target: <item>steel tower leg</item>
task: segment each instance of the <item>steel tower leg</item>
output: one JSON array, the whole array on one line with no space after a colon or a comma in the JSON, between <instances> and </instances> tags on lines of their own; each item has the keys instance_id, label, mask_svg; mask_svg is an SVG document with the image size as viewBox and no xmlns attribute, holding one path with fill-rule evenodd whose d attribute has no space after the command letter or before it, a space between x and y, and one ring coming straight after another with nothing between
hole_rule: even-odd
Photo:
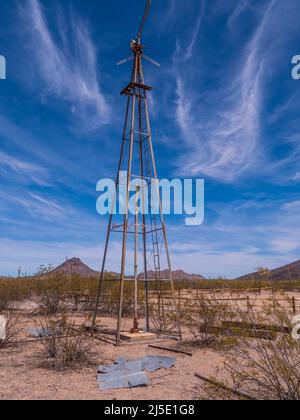
<instances>
[{"instance_id":1,"label":"steel tower leg","mask_svg":"<svg viewBox=\"0 0 300 420\"><path fill-rule=\"evenodd\" d=\"M117 176L116 177L116 189L108 225L105 244L104 253L102 264L101 273L99 282L97 290L96 301L92 324L92 336L94 335L97 317L100 301L101 293L103 289L104 278L109 244L112 228L113 214L113 210L116 204L116 199L117 191L119 184L119 175L121 168L124 153L128 121L129 109L131 100L130 95L128 98L125 115L125 123L123 133L123 137L120 156L119 160Z\"/></svg>"},{"instance_id":2,"label":"steel tower leg","mask_svg":"<svg viewBox=\"0 0 300 420\"><path fill-rule=\"evenodd\" d=\"M124 287L125 275L126 262L127 242L128 226L129 206L129 200L131 177L132 173L133 147L134 141L135 121L136 99L136 90L135 88L132 97L131 125L130 140L130 145L128 165L127 178L126 201L125 213L124 220L124 229L122 251L121 276L120 284L119 301L118 321L117 328L117 334L116 345L119 346L120 345L121 331L121 325L123 310ZM138 81L137 80L138 57L136 54L135 58L134 69L134 82Z\"/></svg>"},{"instance_id":3,"label":"steel tower leg","mask_svg":"<svg viewBox=\"0 0 300 420\"><path fill-rule=\"evenodd\" d=\"M145 299L145 311L146 329L148 333L150 331L149 308L149 304L148 281L148 275L147 252L147 241L146 226L145 203L145 193L144 186L142 186L141 194L142 208L143 212L142 217L142 224L143 246L143 255L144 273L144 277L145 283L144 281ZM140 144L140 172L141 180L144 180L144 167L143 144L143 129L142 118L141 93L139 96L138 108L139 120Z\"/></svg>"},{"instance_id":4,"label":"steel tower leg","mask_svg":"<svg viewBox=\"0 0 300 420\"><path fill-rule=\"evenodd\" d=\"M173 278L172 268L169 250L166 229L164 218L164 214L160 197L159 187L157 193L157 198L159 202L160 213L162 225L164 239L164 243L166 252L168 265L168 269L170 274L170 281L171 285L172 293L173 304L176 312L176 316L179 335L182 341L182 333L180 317L178 306L176 300L175 290ZM154 152L152 142L152 134L149 113L148 101L146 91L145 93L146 97L145 98L145 109L147 126L149 135L148 140L150 151L153 168L155 181L158 182L158 177L156 164ZM141 79L144 84L144 75L142 65L142 63L140 68L141 74Z\"/></svg>"}]
</instances>

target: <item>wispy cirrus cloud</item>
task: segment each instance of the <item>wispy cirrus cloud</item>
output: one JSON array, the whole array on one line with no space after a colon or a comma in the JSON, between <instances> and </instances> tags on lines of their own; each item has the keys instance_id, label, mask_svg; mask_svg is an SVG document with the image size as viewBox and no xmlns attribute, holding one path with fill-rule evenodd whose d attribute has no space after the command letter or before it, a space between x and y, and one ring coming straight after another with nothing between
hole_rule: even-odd
<instances>
[{"instance_id":1,"label":"wispy cirrus cloud","mask_svg":"<svg viewBox=\"0 0 300 420\"><path fill-rule=\"evenodd\" d=\"M5 212L13 209L13 213L21 212L24 218L25 213L32 217L37 217L44 220L53 221L63 220L74 215L74 209L67 205L63 205L56 200L40 194L28 192L24 190L9 190L9 198L5 194L1 192L0 197L3 200L4 204L1 210Z\"/></svg>"},{"instance_id":2,"label":"wispy cirrus cloud","mask_svg":"<svg viewBox=\"0 0 300 420\"><path fill-rule=\"evenodd\" d=\"M25 0L20 7L24 34L28 36L30 41L29 47L34 60L33 64L36 73L43 83L43 95L52 95L71 104L71 110L76 118L85 123L85 127L93 129L109 121L109 105L100 86L97 65L96 49L91 38L86 24L73 12L66 19L58 9L57 13L58 17L54 23L55 27L56 38L52 33L44 11L39 0Z\"/></svg>"},{"instance_id":3,"label":"wispy cirrus cloud","mask_svg":"<svg viewBox=\"0 0 300 420\"><path fill-rule=\"evenodd\" d=\"M238 20L243 12L248 8L251 7L248 0L239 0L231 15L228 20L228 27L233 31L234 31L236 26L238 26Z\"/></svg>"},{"instance_id":4,"label":"wispy cirrus cloud","mask_svg":"<svg viewBox=\"0 0 300 420\"><path fill-rule=\"evenodd\" d=\"M291 180L295 182L298 182L300 179L300 172L298 172L293 176L292 176Z\"/></svg>"},{"instance_id":5,"label":"wispy cirrus cloud","mask_svg":"<svg viewBox=\"0 0 300 420\"><path fill-rule=\"evenodd\" d=\"M15 157L4 152L0 151L0 177L13 173L18 176L22 178L24 182L30 180L38 185L43 186L49 186L50 184L48 179L49 177L47 171L43 167L28 162L22 159Z\"/></svg>"},{"instance_id":6,"label":"wispy cirrus cloud","mask_svg":"<svg viewBox=\"0 0 300 420\"><path fill-rule=\"evenodd\" d=\"M173 61L176 65L181 62L190 60L192 58L194 49L200 32L202 22L204 18L205 14L206 0L202 0L200 6L200 12L198 16L195 24L192 30L192 34L189 40L187 45L182 45L178 38L176 44L176 48L175 52L173 56Z\"/></svg>"},{"instance_id":7,"label":"wispy cirrus cloud","mask_svg":"<svg viewBox=\"0 0 300 420\"><path fill-rule=\"evenodd\" d=\"M262 161L263 151L260 144L261 132L261 115L264 90L263 76L268 57L265 52L266 35L272 28L272 17L278 1L272 0L266 7L259 23L250 40L241 52L239 61L231 63L229 71L232 75L230 83L226 85L222 84L213 94L210 90L201 94L196 94L187 77L187 71L182 71L179 67L175 67L174 72L177 84L176 119L181 131L188 150L180 164L186 174L196 175L200 174L226 182L232 182L247 171L253 171ZM206 94L210 94L209 105L206 109L204 105L207 100ZM197 24L194 33L198 31Z\"/></svg>"},{"instance_id":8,"label":"wispy cirrus cloud","mask_svg":"<svg viewBox=\"0 0 300 420\"><path fill-rule=\"evenodd\" d=\"M211 109L212 114L208 116L204 108L199 105L199 100L188 87L188 82L182 72L177 71L176 76L177 91L176 112L177 120L185 140L191 150L184 158L184 164L185 172L195 175L202 174L226 182L232 182L240 175L254 168L261 156L260 141L260 124L263 89L262 77L264 66L263 48L265 39L265 32L271 29L270 22L278 0L273 0L266 8L262 18L252 37L242 54L242 61L235 67L236 74L231 78L232 82L226 87L222 87L215 95L214 108Z\"/></svg>"}]
</instances>

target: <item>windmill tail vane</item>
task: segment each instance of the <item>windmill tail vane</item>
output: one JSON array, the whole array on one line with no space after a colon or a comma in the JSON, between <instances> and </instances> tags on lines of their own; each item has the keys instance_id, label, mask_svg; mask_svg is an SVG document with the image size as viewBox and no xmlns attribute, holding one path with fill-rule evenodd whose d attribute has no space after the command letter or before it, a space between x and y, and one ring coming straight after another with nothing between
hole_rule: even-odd
<instances>
[{"instance_id":1,"label":"windmill tail vane","mask_svg":"<svg viewBox=\"0 0 300 420\"><path fill-rule=\"evenodd\" d=\"M148 61L152 64L160 68L160 64L156 61L149 57L144 54L143 53L143 48L144 48L141 44L141 39L146 22L148 19L150 13L152 2L152 0L147 0L147 2L144 13L143 18L141 22L138 34L136 38L131 41L131 49L134 53L137 48L140 54L142 54L143 58ZM135 59L134 55L131 56L122 60L117 63L117 67L118 66L125 64Z\"/></svg>"}]
</instances>

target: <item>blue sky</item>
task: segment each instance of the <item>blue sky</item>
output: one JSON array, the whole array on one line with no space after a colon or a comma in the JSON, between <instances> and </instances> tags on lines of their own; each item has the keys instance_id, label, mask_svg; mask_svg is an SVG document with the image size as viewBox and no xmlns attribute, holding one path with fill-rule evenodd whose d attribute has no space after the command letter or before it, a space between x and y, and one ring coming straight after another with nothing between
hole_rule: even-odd
<instances>
[{"instance_id":1,"label":"blue sky","mask_svg":"<svg viewBox=\"0 0 300 420\"><path fill-rule=\"evenodd\" d=\"M144 33L147 54L162 63L161 70L145 63L147 82L155 87L151 99L151 112L154 142L160 177L185 177L204 178L206 183L206 222L200 227L186 227L181 217L167 217L173 266L210 277L221 276L234 277L251 271L260 266L273 268L300 258L300 241L299 215L300 209L300 136L299 132L300 82L291 78L291 58L300 52L299 0L189 0L184 3L178 0L153 0L152 12ZM78 256L95 269L100 268L107 219L96 215L96 183L100 178L114 177L120 146L125 102L118 94L128 81L130 65L116 66L116 62L130 54L128 41L135 36L144 5L141 0L8 0L1 5L0 26L0 53L7 59L7 80L0 83L0 274L15 274L19 266L30 274L41 264L59 264L67 257ZM119 246L116 242L111 268L118 271Z\"/></svg>"}]
</instances>

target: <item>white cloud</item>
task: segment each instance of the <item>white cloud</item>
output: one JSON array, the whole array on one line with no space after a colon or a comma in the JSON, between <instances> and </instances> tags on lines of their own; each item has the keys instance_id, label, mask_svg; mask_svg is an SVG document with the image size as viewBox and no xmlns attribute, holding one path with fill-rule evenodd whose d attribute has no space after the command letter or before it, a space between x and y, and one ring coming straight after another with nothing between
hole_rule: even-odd
<instances>
[{"instance_id":1,"label":"white cloud","mask_svg":"<svg viewBox=\"0 0 300 420\"><path fill-rule=\"evenodd\" d=\"M3 173L5 174L9 170L22 177L25 182L29 179L41 186L50 186L49 182L47 181L48 175L46 170L40 166L32 164L18 158L12 156L0 151L0 177Z\"/></svg>"},{"instance_id":2,"label":"white cloud","mask_svg":"<svg viewBox=\"0 0 300 420\"><path fill-rule=\"evenodd\" d=\"M298 172L292 177L292 181L299 181L300 179L300 172Z\"/></svg>"},{"instance_id":3,"label":"white cloud","mask_svg":"<svg viewBox=\"0 0 300 420\"><path fill-rule=\"evenodd\" d=\"M80 245L70 242L55 242L11 240L3 238L4 239L0 239L0 247L1 251L0 256L0 273L4 275L16 275L17 273L18 267L22 266L22 272L26 272L29 274L34 274L41 265L51 265L55 266L59 265L65 261L66 257L72 258L74 256L83 258L85 262L89 264L93 267L99 269L100 264L101 246L88 246Z\"/></svg>"},{"instance_id":4,"label":"white cloud","mask_svg":"<svg viewBox=\"0 0 300 420\"><path fill-rule=\"evenodd\" d=\"M200 32L201 27L205 14L206 0L201 0L200 8L200 12L193 28L192 36L189 40L188 44L183 47L182 46L178 39L177 38L176 46L176 50L173 56L173 59L174 63L179 63L181 62L190 60L193 56L194 49Z\"/></svg>"},{"instance_id":5,"label":"white cloud","mask_svg":"<svg viewBox=\"0 0 300 420\"><path fill-rule=\"evenodd\" d=\"M177 85L176 117L186 145L189 150L178 163L183 170L185 174L196 175L202 174L226 182L232 182L247 171L253 171L262 161L263 150L260 143L261 137L261 112L263 96L263 73L265 61L265 53L264 46L266 31L270 30L273 11L278 1L273 0L267 7L259 24L251 39L241 55L240 63L232 69L232 82L227 86L223 86L214 93L214 106L208 109L201 105L203 97L196 95L193 87L189 87L190 81L187 77L188 72L183 73L178 67L174 69Z\"/></svg>"},{"instance_id":6,"label":"white cloud","mask_svg":"<svg viewBox=\"0 0 300 420\"><path fill-rule=\"evenodd\" d=\"M31 241L16 240L0 238L0 273L3 275L16 275L18 267L22 266L22 272L33 273L42 265L49 265L56 266L62 263L66 258L79 257L92 268L99 271L101 266L101 261L103 253L103 247L96 244L92 244L86 245L63 241L59 242ZM275 268L291 261L285 257L273 257L252 253L253 249L245 249L238 252L198 252L190 252L187 248L184 252L176 253L175 251L172 255L173 269L182 269L187 272L205 275L207 277L215 278L219 276L224 276L230 278L236 277L254 271L257 266L266 266L270 268ZM120 266L121 244L112 242L107 269L119 272ZM129 263L133 260L133 254L129 251L128 258Z\"/></svg>"},{"instance_id":7,"label":"white cloud","mask_svg":"<svg viewBox=\"0 0 300 420\"><path fill-rule=\"evenodd\" d=\"M236 26L239 22L239 18L240 18L242 13L246 11L249 6L249 4L248 0L240 0L237 4L237 5L234 9L233 13L230 16L228 20L228 25L231 30L234 31Z\"/></svg>"},{"instance_id":8,"label":"white cloud","mask_svg":"<svg viewBox=\"0 0 300 420\"><path fill-rule=\"evenodd\" d=\"M288 214L298 214L299 216L300 210L300 200L294 200L296 201L291 201L286 203L282 205L281 209L282 211L287 213Z\"/></svg>"},{"instance_id":9,"label":"white cloud","mask_svg":"<svg viewBox=\"0 0 300 420\"><path fill-rule=\"evenodd\" d=\"M40 219L55 221L57 224L59 220L69 217L74 214L74 209L69 206L61 204L54 200L40 195L23 191L20 189L14 192L10 190L7 197L0 191L0 198L2 199L3 205L2 209L8 208L12 205L16 205L19 209L21 208L28 214L34 217L38 217Z\"/></svg>"},{"instance_id":10,"label":"white cloud","mask_svg":"<svg viewBox=\"0 0 300 420\"><path fill-rule=\"evenodd\" d=\"M72 111L79 120L86 123L89 128L94 128L103 123L107 123L109 118L109 106L100 87L98 79L96 50L90 36L86 25L73 13L68 20L61 17L56 23L57 34L60 42L52 35L44 12L38 0L26 0L21 7L22 16L25 23L24 34L29 34L31 41L30 47L37 73L44 83L44 93L55 96L70 103ZM67 33L71 35L67 38Z\"/></svg>"},{"instance_id":11,"label":"white cloud","mask_svg":"<svg viewBox=\"0 0 300 420\"><path fill-rule=\"evenodd\" d=\"M101 266L103 253L103 247L99 244L95 243L83 244L79 244L73 241L49 241L17 240L0 238L0 275L16 275L20 265L23 273L34 274L41 265L56 267L64 262L68 258L77 257L93 269L99 271ZM120 271L120 262L121 244L112 242L110 249L110 257L107 266L107 270ZM133 253L128 253L128 260L133 261Z\"/></svg>"},{"instance_id":12,"label":"white cloud","mask_svg":"<svg viewBox=\"0 0 300 420\"><path fill-rule=\"evenodd\" d=\"M281 253L288 253L296 250L300 248L300 241L298 241L286 239L282 238L284 239L279 239L271 241L271 246L274 251Z\"/></svg>"},{"instance_id":13,"label":"white cloud","mask_svg":"<svg viewBox=\"0 0 300 420\"><path fill-rule=\"evenodd\" d=\"M251 253L249 248L241 251L207 252L200 252L176 254L173 257L173 264L176 269L183 269L191 273L191 272L203 275L209 278L225 277L230 278L236 278L242 275L250 273L256 270L257 267L262 266L272 269L291 262L288 256L274 256Z\"/></svg>"}]
</instances>

